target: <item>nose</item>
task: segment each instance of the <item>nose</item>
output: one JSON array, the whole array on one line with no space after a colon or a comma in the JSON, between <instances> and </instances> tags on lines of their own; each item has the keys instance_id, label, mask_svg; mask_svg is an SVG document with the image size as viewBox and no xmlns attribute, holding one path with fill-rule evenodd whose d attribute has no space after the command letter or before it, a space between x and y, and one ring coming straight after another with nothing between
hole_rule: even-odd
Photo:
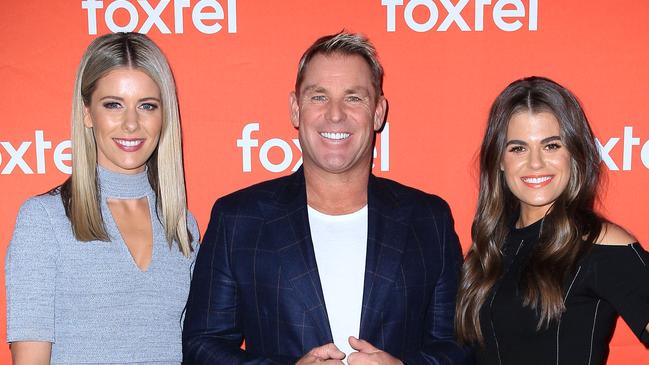
<instances>
[{"instance_id":1,"label":"nose","mask_svg":"<svg viewBox=\"0 0 649 365\"><path fill-rule=\"evenodd\" d=\"M338 122L342 121L346 118L346 114L344 108L343 101L332 100L327 104L326 116L327 120L334 122Z\"/></svg>"},{"instance_id":2,"label":"nose","mask_svg":"<svg viewBox=\"0 0 649 365\"><path fill-rule=\"evenodd\" d=\"M544 167L545 163L543 156L543 152L541 148L537 148L539 149L532 149L529 154L528 157L528 161L530 168L535 169L540 169Z\"/></svg>"},{"instance_id":3,"label":"nose","mask_svg":"<svg viewBox=\"0 0 649 365\"><path fill-rule=\"evenodd\" d=\"M135 131L139 128L139 116L137 112L137 108L133 108L127 107L124 113L122 125L122 130L126 132L131 133Z\"/></svg>"}]
</instances>

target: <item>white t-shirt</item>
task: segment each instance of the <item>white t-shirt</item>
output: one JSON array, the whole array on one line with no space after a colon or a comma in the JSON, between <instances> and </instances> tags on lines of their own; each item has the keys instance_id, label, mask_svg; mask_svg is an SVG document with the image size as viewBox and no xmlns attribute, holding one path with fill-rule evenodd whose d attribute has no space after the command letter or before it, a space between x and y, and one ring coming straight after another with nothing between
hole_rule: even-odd
<instances>
[{"instance_id":1,"label":"white t-shirt","mask_svg":"<svg viewBox=\"0 0 649 365\"><path fill-rule=\"evenodd\" d=\"M334 343L340 350L348 355L354 351L349 344L348 340L349 336L359 337L363 293L367 240L368 211L367 205L354 213L342 215L329 215L319 212L308 206L309 224L320 278Z\"/></svg>"}]
</instances>

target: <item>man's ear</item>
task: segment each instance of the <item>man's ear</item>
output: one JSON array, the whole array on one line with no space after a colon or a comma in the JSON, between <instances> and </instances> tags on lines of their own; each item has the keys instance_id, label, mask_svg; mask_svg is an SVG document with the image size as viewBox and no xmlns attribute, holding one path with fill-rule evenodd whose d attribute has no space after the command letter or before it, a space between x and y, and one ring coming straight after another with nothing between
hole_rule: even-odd
<instances>
[{"instance_id":1,"label":"man's ear","mask_svg":"<svg viewBox=\"0 0 649 365\"><path fill-rule=\"evenodd\" d=\"M378 131L382 128L386 118L387 106L387 101L385 97L381 95L376 105L374 113L374 131Z\"/></svg>"},{"instance_id":2,"label":"man's ear","mask_svg":"<svg viewBox=\"0 0 649 365\"><path fill-rule=\"evenodd\" d=\"M291 92L289 95L289 111L292 124L296 129L299 128L299 108L297 96L295 92Z\"/></svg>"},{"instance_id":3,"label":"man's ear","mask_svg":"<svg viewBox=\"0 0 649 365\"><path fill-rule=\"evenodd\" d=\"M83 122L85 126L85 127L90 128L94 127L93 126L92 120L88 106L85 106L84 104L83 111Z\"/></svg>"}]
</instances>

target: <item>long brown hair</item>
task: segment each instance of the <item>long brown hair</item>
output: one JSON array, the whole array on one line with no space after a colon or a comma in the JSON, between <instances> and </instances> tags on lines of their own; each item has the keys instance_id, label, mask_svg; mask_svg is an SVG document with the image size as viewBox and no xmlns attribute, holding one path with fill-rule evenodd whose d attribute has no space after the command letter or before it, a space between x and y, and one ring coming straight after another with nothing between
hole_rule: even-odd
<instances>
[{"instance_id":1,"label":"long brown hair","mask_svg":"<svg viewBox=\"0 0 649 365\"><path fill-rule=\"evenodd\" d=\"M523 304L539 312L538 329L559 318L564 309L563 295L565 276L574 271L577 261L597 239L604 221L594 210L600 176L600 158L592 131L583 110L575 96L567 89L551 80L539 77L529 77L512 83L497 97L491 108L485 134L482 142L479 159L480 171L479 198L472 226L472 245L464 262L457 303L455 323L458 339L464 343L484 343L479 314L495 283L502 274L502 256L501 249L509 232L509 223L519 214L520 202L507 187L499 164L505 149L508 124L514 114L524 111L535 113L550 112L558 119L561 128L560 136L571 157L571 173L568 185L545 215L539 243L521 277Z\"/></svg>"}]
</instances>

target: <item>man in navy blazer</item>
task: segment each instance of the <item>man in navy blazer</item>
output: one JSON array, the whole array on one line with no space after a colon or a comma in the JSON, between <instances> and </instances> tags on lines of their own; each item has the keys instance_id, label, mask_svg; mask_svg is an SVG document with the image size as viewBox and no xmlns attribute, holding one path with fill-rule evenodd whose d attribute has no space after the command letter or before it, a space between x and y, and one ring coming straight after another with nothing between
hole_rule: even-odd
<instances>
[{"instance_id":1,"label":"man in navy blazer","mask_svg":"<svg viewBox=\"0 0 649 365\"><path fill-rule=\"evenodd\" d=\"M197 258L186 310L183 334L183 351L185 364L342 364L345 360L349 365L378 364L463 364L467 354L453 340L453 322L461 252L448 205L440 198L370 174L375 133L383 127L387 106L382 90L383 71L372 45L362 36L344 32L319 38L303 55L299 65L295 90L289 97L291 120L298 132L303 155L303 166L292 175L260 183L221 198L216 202Z\"/></svg>"}]
</instances>

